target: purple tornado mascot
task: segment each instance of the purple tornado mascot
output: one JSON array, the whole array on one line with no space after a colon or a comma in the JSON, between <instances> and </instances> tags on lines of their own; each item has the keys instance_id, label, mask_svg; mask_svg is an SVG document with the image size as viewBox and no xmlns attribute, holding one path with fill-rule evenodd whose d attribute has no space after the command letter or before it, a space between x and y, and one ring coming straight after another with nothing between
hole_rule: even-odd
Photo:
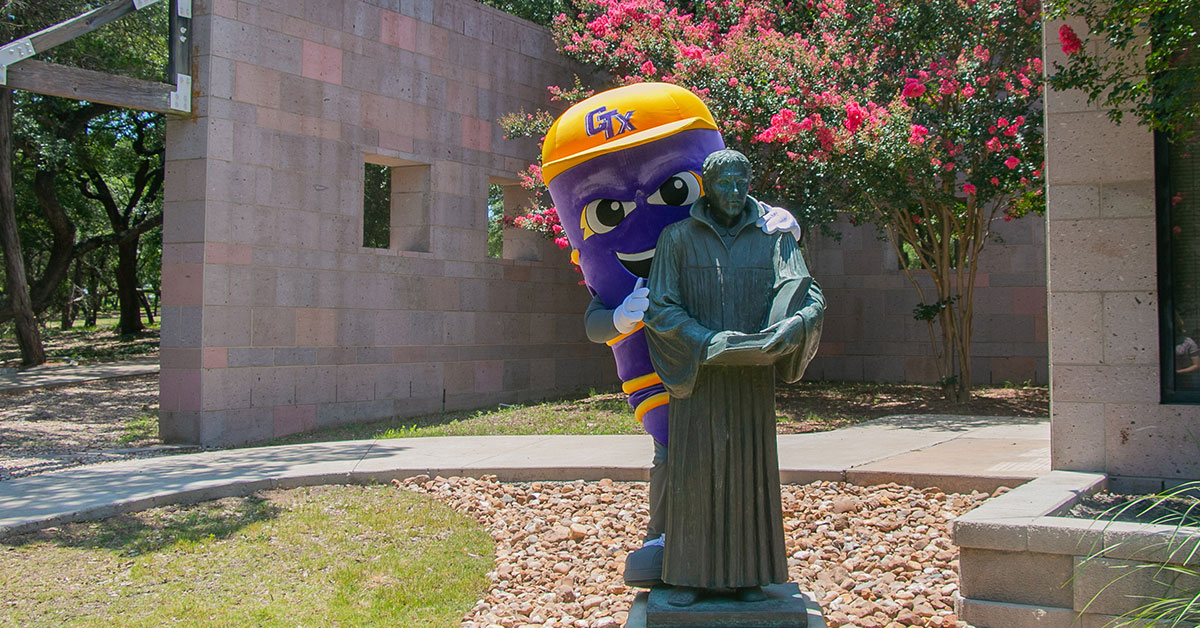
<instances>
[{"instance_id":1,"label":"purple tornado mascot","mask_svg":"<svg viewBox=\"0 0 1200 628\"><path fill-rule=\"evenodd\" d=\"M668 395L651 364L641 321L649 302L646 283L660 233L667 226L688 217L691 205L702 195L701 168L706 156L725 147L711 113L698 97L682 87L661 83L640 83L603 92L574 105L555 121L544 140L542 173L573 251L572 258L581 268L588 289L594 297L585 315L588 338L611 345L621 381L635 415L655 441L650 487L650 518L644 547L628 556L624 577L630 586L651 586L659 582L666 516L665 507ZM767 232L790 231L799 239L801 229L788 211L770 207L758 225Z\"/></svg>"}]
</instances>

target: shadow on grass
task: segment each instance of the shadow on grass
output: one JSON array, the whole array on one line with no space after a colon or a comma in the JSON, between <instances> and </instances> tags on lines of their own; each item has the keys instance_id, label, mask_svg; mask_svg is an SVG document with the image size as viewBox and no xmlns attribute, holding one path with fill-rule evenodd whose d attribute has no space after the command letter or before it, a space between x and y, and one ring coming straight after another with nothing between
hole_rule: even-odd
<instances>
[{"instance_id":1,"label":"shadow on grass","mask_svg":"<svg viewBox=\"0 0 1200 628\"><path fill-rule=\"evenodd\" d=\"M188 505L167 507L136 513L115 516L98 522L73 523L0 540L0 546L19 547L36 543L47 543L70 548L107 550L120 555L132 557L157 552L182 542L195 542L228 538L251 524L276 518L284 511L261 496L230 498Z\"/></svg>"}]
</instances>

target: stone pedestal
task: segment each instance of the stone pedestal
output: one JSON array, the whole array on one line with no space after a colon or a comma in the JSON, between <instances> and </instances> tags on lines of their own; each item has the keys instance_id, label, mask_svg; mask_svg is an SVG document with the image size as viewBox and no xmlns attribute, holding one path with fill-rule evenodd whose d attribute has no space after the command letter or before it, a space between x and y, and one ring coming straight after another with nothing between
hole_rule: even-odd
<instances>
[{"instance_id":1,"label":"stone pedestal","mask_svg":"<svg viewBox=\"0 0 1200 628\"><path fill-rule=\"evenodd\" d=\"M763 587L769 599L759 602L739 602L731 597L717 596L705 596L689 607L673 607L666 602L671 589L668 585L637 594L625 628L827 628L819 604L801 592L794 582Z\"/></svg>"}]
</instances>

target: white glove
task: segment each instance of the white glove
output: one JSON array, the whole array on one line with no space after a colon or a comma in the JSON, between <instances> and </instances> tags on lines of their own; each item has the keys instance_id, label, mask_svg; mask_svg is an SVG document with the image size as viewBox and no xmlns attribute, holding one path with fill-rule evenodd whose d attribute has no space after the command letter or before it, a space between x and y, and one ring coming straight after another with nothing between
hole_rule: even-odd
<instances>
[{"instance_id":1,"label":"white glove","mask_svg":"<svg viewBox=\"0 0 1200 628\"><path fill-rule=\"evenodd\" d=\"M762 228L765 233L770 234L783 231L792 233L797 242L801 240L802 230L795 218L788 210L778 207L771 206L761 202L760 205L766 213L756 221L756 226Z\"/></svg>"},{"instance_id":2,"label":"white glove","mask_svg":"<svg viewBox=\"0 0 1200 628\"><path fill-rule=\"evenodd\" d=\"M632 332L639 322L643 320L644 314L649 304L649 289L645 287L645 279L639 277L632 292L626 297L620 306L613 311L613 325L620 334L626 334Z\"/></svg>"}]
</instances>

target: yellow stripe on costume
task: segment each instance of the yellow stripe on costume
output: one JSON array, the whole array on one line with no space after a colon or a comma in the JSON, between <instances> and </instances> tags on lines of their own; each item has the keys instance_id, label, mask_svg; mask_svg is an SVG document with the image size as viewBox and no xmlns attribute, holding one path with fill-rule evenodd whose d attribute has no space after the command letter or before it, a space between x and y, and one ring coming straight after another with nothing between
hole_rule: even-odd
<instances>
[{"instance_id":1,"label":"yellow stripe on costume","mask_svg":"<svg viewBox=\"0 0 1200 628\"><path fill-rule=\"evenodd\" d=\"M629 394L657 384L662 381L660 376L656 373L652 373L632 379L624 383L622 387L624 393Z\"/></svg>"},{"instance_id":2,"label":"yellow stripe on costume","mask_svg":"<svg viewBox=\"0 0 1200 628\"><path fill-rule=\"evenodd\" d=\"M644 322L638 322L634 329L628 333L622 334L606 342L606 345L610 346L610 347L615 345L632 335L644 327Z\"/></svg>"},{"instance_id":3,"label":"yellow stripe on costume","mask_svg":"<svg viewBox=\"0 0 1200 628\"><path fill-rule=\"evenodd\" d=\"M635 409L635 418L641 423L646 413L655 408L665 405L669 402L669 393L664 392L652 396L639 404Z\"/></svg>"}]
</instances>

